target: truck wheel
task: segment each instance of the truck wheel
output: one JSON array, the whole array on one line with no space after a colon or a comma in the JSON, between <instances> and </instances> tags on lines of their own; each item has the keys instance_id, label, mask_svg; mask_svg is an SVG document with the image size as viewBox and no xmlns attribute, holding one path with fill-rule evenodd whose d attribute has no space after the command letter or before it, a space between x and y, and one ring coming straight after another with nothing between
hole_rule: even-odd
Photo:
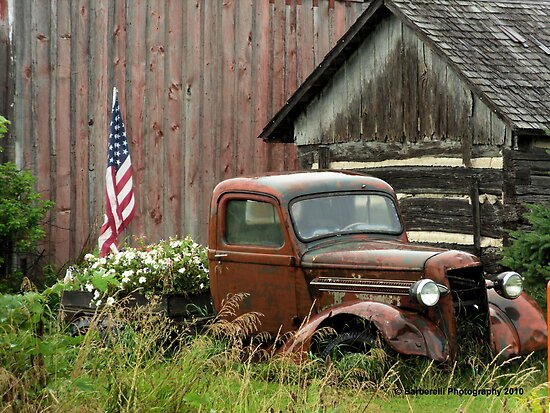
<instances>
[{"instance_id":1,"label":"truck wheel","mask_svg":"<svg viewBox=\"0 0 550 413\"><path fill-rule=\"evenodd\" d=\"M89 329L92 322L92 317L80 317L70 322L69 327L70 337L76 337L81 335L85 335Z\"/></svg>"},{"instance_id":2,"label":"truck wheel","mask_svg":"<svg viewBox=\"0 0 550 413\"><path fill-rule=\"evenodd\" d=\"M372 333L364 331L350 331L339 334L328 343L321 353L321 358L325 359L330 356L332 358L338 358L347 353L366 353L372 348L377 346L377 342L376 338Z\"/></svg>"}]
</instances>

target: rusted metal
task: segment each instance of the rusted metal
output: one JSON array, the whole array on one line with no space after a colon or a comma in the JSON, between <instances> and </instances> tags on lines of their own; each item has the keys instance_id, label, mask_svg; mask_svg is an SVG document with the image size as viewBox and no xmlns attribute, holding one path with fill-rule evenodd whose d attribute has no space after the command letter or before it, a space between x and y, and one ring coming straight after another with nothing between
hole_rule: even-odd
<instances>
[{"instance_id":1,"label":"rusted metal","mask_svg":"<svg viewBox=\"0 0 550 413\"><path fill-rule=\"evenodd\" d=\"M506 299L499 295L493 290L488 291L489 306L491 314L492 344L495 354L503 353L504 358L507 358L518 355L527 355L534 351L547 348L547 323L540 307L531 297L524 293L516 299L512 300Z\"/></svg>"},{"instance_id":2,"label":"rusted metal","mask_svg":"<svg viewBox=\"0 0 550 413\"><path fill-rule=\"evenodd\" d=\"M416 312L403 310L387 304L373 301L355 301L334 306L314 316L300 328L298 332L284 346L281 351L287 354L295 353L299 361L309 352L312 338L317 331L327 324L329 319L341 316L355 316L363 318L375 326L387 344L396 351L404 354L425 356L438 361L446 361L449 356L448 341L442 331L432 321Z\"/></svg>"},{"instance_id":3,"label":"rusted metal","mask_svg":"<svg viewBox=\"0 0 550 413\"><path fill-rule=\"evenodd\" d=\"M311 281L310 285L322 292L326 292L330 291L335 292L365 293L376 294L384 294L408 296L410 288L414 282L410 281L386 280L377 279L377 280L346 278L318 277Z\"/></svg>"},{"instance_id":4,"label":"rusted metal","mask_svg":"<svg viewBox=\"0 0 550 413\"><path fill-rule=\"evenodd\" d=\"M214 190L211 203L209 237L209 257L212 294L215 306L219 309L228 293L249 293L236 315L252 311L263 313L260 329L275 336L295 331L293 337L281 351L296 354L298 358L309 351L313 337L319 329L329 326L340 332L355 326L352 320L363 320L363 328L374 327L388 346L403 354L420 355L440 361L452 361L458 358L459 340L485 340L497 354L510 344L501 354L504 359L544 348L548 337L541 309L524 293L514 301L504 298L491 289L499 283L486 280L479 259L470 253L410 245L401 218L397 217L401 228L378 232L364 229L354 220L335 233L323 232L318 237L304 238L296 231L300 228L292 206L304 200L329 199L340 196L345 199L352 194L380 194L396 203L397 199L391 187L381 180L359 174L330 172L305 172L232 179L221 183ZM274 213L261 215L262 226L252 227L256 238L272 228L266 226L266 217L282 232L278 242L270 246L248 238L236 242L229 222L255 221L242 211L238 218L228 205L236 201L241 202L261 203ZM413 286L421 279L431 280L437 286L439 301L432 307L426 307L413 292ZM471 332L465 329L470 321L478 327ZM329 210L335 215L346 215L345 210Z\"/></svg>"}]
</instances>

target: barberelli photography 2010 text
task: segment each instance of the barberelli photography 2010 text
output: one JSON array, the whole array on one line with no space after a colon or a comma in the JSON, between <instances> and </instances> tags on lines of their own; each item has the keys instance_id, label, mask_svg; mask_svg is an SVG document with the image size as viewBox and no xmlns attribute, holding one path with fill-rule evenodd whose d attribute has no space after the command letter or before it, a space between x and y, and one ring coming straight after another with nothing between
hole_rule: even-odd
<instances>
[{"instance_id":1,"label":"barberelli photography 2010 text","mask_svg":"<svg viewBox=\"0 0 550 413\"><path fill-rule=\"evenodd\" d=\"M499 397L501 396L520 395L524 394L524 389L520 387L500 388L469 388L447 387L440 387L436 388L408 388L396 389L394 393L410 396L424 396L428 395L439 396L449 396L453 395L458 396L470 396L474 397L483 396L489 397L490 396L495 396Z\"/></svg>"}]
</instances>

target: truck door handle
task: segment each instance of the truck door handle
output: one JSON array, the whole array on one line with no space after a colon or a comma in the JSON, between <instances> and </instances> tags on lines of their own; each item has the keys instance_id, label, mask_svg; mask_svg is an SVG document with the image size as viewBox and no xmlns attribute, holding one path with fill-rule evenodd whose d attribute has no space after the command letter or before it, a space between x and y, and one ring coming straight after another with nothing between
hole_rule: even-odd
<instances>
[{"instance_id":1,"label":"truck door handle","mask_svg":"<svg viewBox=\"0 0 550 413\"><path fill-rule=\"evenodd\" d=\"M214 258L219 259L224 258L228 256L228 254L222 253L220 254L216 254L215 253Z\"/></svg>"}]
</instances>

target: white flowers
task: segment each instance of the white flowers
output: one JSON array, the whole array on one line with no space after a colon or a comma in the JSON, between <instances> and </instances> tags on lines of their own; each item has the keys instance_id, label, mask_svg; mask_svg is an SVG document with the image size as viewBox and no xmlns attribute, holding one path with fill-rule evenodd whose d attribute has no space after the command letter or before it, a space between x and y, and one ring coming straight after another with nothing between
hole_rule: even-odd
<instances>
[{"instance_id":1,"label":"white flowers","mask_svg":"<svg viewBox=\"0 0 550 413\"><path fill-rule=\"evenodd\" d=\"M115 301L113 297L108 297L106 301L106 305L111 306L113 305Z\"/></svg>"},{"instance_id":2,"label":"white flowers","mask_svg":"<svg viewBox=\"0 0 550 413\"><path fill-rule=\"evenodd\" d=\"M148 254L143 262L143 263L148 266L154 266L156 265L156 261L149 255Z\"/></svg>"},{"instance_id":3,"label":"white flowers","mask_svg":"<svg viewBox=\"0 0 550 413\"><path fill-rule=\"evenodd\" d=\"M65 285L69 284L74 280L73 271L73 267L69 266L66 271L66 273L63 282Z\"/></svg>"},{"instance_id":4,"label":"white flowers","mask_svg":"<svg viewBox=\"0 0 550 413\"><path fill-rule=\"evenodd\" d=\"M180 240L176 240L178 241L171 241L169 245L170 245L170 247L174 249L179 248L183 245L183 242Z\"/></svg>"},{"instance_id":5,"label":"white flowers","mask_svg":"<svg viewBox=\"0 0 550 413\"><path fill-rule=\"evenodd\" d=\"M134 274L134 271L132 270L127 270L122 273L122 278L121 282L124 284L128 283L130 281L130 277Z\"/></svg>"},{"instance_id":6,"label":"white flowers","mask_svg":"<svg viewBox=\"0 0 550 413\"><path fill-rule=\"evenodd\" d=\"M167 240L137 248L129 247L103 258L89 254L85 254L84 263L78 266L72 271L68 269L64 279L65 283L73 283L83 291L93 293L95 302L101 298L104 304L110 305L109 297L121 290L127 292L132 291L138 287L137 291L146 295L170 293L197 293L209 288L209 280L207 266L207 249L194 242L190 237L180 238L174 237ZM94 291L101 287L99 297Z\"/></svg>"}]
</instances>

